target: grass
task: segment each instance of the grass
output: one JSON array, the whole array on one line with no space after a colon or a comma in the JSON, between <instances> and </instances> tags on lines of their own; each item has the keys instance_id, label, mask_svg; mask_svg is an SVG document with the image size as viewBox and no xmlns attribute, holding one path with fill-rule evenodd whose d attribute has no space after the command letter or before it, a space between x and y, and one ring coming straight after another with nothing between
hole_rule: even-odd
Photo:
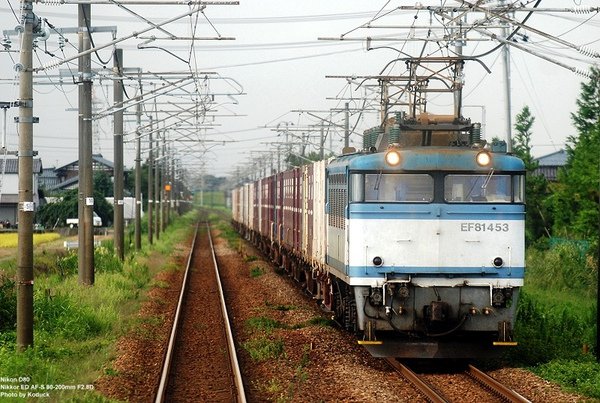
<instances>
[{"instance_id":1,"label":"grass","mask_svg":"<svg viewBox=\"0 0 600 403\"><path fill-rule=\"evenodd\" d=\"M546 379L551 380L560 384L567 390L580 393L593 398L600 399L600 365L596 362L590 359L580 360L557 359L533 368L533 372Z\"/></svg>"},{"instance_id":2,"label":"grass","mask_svg":"<svg viewBox=\"0 0 600 403\"><path fill-rule=\"evenodd\" d=\"M152 278L157 271L162 269L162 259L157 259L157 251L169 251L168 256L172 256L176 244L187 237L192 228L190 224L194 219L194 214L189 214L176 220L153 246L143 243L143 250L135 255L130 254L123 263L114 256L112 242L104 242L101 247L95 249L94 260L96 273L94 286L80 286L77 276L77 253L60 251L36 253L34 257L35 276L34 297L34 346L22 353L16 353L16 297L14 279L16 268L13 259L3 261L0 273L0 374L4 376L29 377L31 385L91 385L96 378L105 372L104 368L111 368L110 362L116 354L116 340L139 323L135 320L141 298L153 283ZM83 389L52 391L50 401L109 401L97 393ZM152 325L162 318L148 318L148 324Z\"/></svg>"},{"instance_id":3,"label":"grass","mask_svg":"<svg viewBox=\"0 0 600 403\"><path fill-rule=\"evenodd\" d=\"M265 270L262 268L258 266L255 266L250 269L250 277L252 278L256 278L262 276L264 273L265 275Z\"/></svg>"},{"instance_id":4,"label":"grass","mask_svg":"<svg viewBox=\"0 0 600 403\"><path fill-rule=\"evenodd\" d=\"M252 360L260 362L279 358L285 354L284 347L284 341L280 338L271 338L261 335L251 339L242 345L244 349L248 352Z\"/></svg>"},{"instance_id":5,"label":"grass","mask_svg":"<svg viewBox=\"0 0 600 403\"><path fill-rule=\"evenodd\" d=\"M265 317L261 316L259 317L254 317L247 320L247 324L251 329L261 331L267 334L271 334L274 329L282 329L289 328L284 323Z\"/></svg>"}]
</instances>

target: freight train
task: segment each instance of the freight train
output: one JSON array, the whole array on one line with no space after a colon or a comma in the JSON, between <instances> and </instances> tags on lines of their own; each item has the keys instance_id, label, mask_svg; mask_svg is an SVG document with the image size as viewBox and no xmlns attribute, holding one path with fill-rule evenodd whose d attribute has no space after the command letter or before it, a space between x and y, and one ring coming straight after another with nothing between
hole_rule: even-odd
<instances>
[{"instance_id":1,"label":"freight train","mask_svg":"<svg viewBox=\"0 0 600 403\"><path fill-rule=\"evenodd\" d=\"M479 138L479 125L468 120L427 115L411 120L399 114L383 129L365 132L365 150L309 164L243 184L232 191L232 218L237 229L289 275L346 329L357 334L358 341L374 355L410 358L467 358L487 356L515 343L512 332L517 304L524 277L525 168L522 160L506 152L505 142L488 143Z\"/></svg>"}]
</instances>

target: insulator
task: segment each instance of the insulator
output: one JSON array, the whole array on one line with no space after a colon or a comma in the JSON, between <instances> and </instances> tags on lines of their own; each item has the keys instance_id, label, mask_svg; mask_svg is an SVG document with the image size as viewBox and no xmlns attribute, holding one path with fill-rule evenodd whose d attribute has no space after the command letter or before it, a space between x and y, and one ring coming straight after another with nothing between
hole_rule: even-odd
<instances>
[{"instance_id":1,"label":"insulator","mask_svg":"<svg viewBox=\"0 0 600 403\"><path fill-rule=\"evenodd\" d=\"M399 126L395 123L391 128L389 134L389 143L391 144L395 143L399 143L400 139L400 134L401 130Z\"/></svg>"},{"instance_id":2,"label":"insulator","mask_svg":"<svg viewBox=\"0 0 600 403\"><path fill-rule=\"evenodd\" d=\"M479 123L473 123L470 133L470 143L472 144L479 143L481 140L481 124Z\"/></svg>"},{"instance_id":3,"label":"insulator","mask_svg":"<svg viewBox=\"0 0 600 403\"><path fill-rule=\"evenodd\" d=\"M593 78L592 77L592 76L587 70L583 70L579 68L573 68L572 71L579 75L589 79Z\"/></svg>"},{"instance_id":4,"label":"insulator","mask_svg":"<svg viewBox=\"0 0 600 403\"><path fill-rule=\"evenodd\" d=\"M61 64L62 61L60 60L55 60L43 66L41 70L43 70L45 71L53 69L57 67Z\"/></svg>"},{"instance_id":5,"label":"insulator","mask_svg":"<svg viewBox=\"0 0 600 403\"><path fill-rule=\"evenodd\" d=\"M370 129L368 130L366 130L363 135L363 148L364 150L368 150L370 146L371 131L373 131Z\"/></svg>"},{"instance_id":6,"label":"insulator","mask_svg":"<svg viewBox=\"0 0 600 403\"><path fill-rule=\"evenodd\" d=\"M580 53L586 56L596 58L600 58L600 54L594 50L593 49L582 46L578 48L578 49Z\"/></svg>"},{"instance_id":7,"label":"insulator","mask_svg":"<svg viewBox=\"0 0 600 403\"><path fill-rule=\"evenodd\" d=\"M582 7L577 7L571 10L575 14L587 14L592 12L592 8L588 6L580 6Z\"/></svg>"},{"instance_id":8,"label":"insulator","mask_svg":"<svg viewBox=\"0 0 600 403\"><path fill-rule=\"evenodd\" d=\"M403 121L403 113L401 112L396 112L395 115L395 119L394 117L395 122L390 129L388 137L389 143L390 144L399 143L401 134L400 122Z\"/></svg>"}]
</instances>

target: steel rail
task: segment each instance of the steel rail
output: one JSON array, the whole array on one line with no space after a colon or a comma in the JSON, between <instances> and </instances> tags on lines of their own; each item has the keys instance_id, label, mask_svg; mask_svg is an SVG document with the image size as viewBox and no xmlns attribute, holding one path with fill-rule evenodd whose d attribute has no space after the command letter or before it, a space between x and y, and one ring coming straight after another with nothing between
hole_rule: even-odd
<instances>
[{"instance_id":1,"label":"steel rail","mask_svg":"<svg viewBox=\"0 0 600 403\"><path fill-rule=\"evenodd\" d=\"M171 365L177 333L178 326L180 318L180 314L182 310L184 297L186 292L188 281L188 277L195 248L196 241L198 234L199 222L196 227L192 242L192 246L188 257L180 294L175 314L167 348L165 355L158 389L156 394L155 403L161 403L165 401L167 387Z\"/></svg>"},{"instance_id":2,"label":"steel rail","mask_svg":"<svg viewBox=\"0 0 600 403\"><path fill-rule=\"evenodd\" d=\"M507 387L493 378L483 372L472 365L469 365L466 373L478 382L488 388L504 400L513 403L531 403L531 401L525 398L513 390Z\"/></svg>"},{"instance_id":3,"label":"steel rail","mask_svg":"<svg viewBox=\"0 0 600 403\"><path fill-rule=\"evenodd\" d=\"M224 297L224 295L214 247L210 230L210 226L207 222L207 229L211 250L212 257L219 291L219 296L223 317L224 324L226 332L229 354L236 392L236 401L239 403L246 403L246 400L242 377L239 367L235 346L229 318Z\"/></svg>"},{"instance_id":4,"label":"steel rail","mask_svg":"<svg viewBox=\"0 0 600 403\"><path fill-rule=\"evenodd\" d=\"M414 386L422 393L425 395L426 400L432 403L446 403L449 402L445 399L429 385L424 381L415 373L406 366L401 363L393 358L385 358L385 361L410 382Z\"/></svg>"}]
</instances>

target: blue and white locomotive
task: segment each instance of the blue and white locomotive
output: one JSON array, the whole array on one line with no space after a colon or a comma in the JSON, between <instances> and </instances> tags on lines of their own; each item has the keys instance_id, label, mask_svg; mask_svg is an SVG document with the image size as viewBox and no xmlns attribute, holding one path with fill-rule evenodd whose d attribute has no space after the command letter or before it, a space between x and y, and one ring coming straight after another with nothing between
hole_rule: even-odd
<instances>
[{"instance_id":1,"label":"blue and white locomotive","mask_svg":"<svg viewBox=\"0 0 600 403\"><path fill-rule=\"evenodd\" d=\"M303 255L304 247L294 251L285 240L285 230L280 235L276 204L268 215L272 231L252 238L327 308L342 326L360 335L359 340L373 355L403 357L470 357L487 355L501 345L514 345L512 331L517 303L524 276L524 187L525 169L521 160L507 153L501 144L486 145L476 136L477 126L466 122L411 124L398 116L394 127L400 132L377 146L366 144L371 151L352 153L313 166L315 171L322 166L325 170L325 188L321 191L303 183L309 177L299 172L297 186L308 190L305 197L325 197L325 217L323 225L317 222L305 225L317 215L303 213L303 189L299 191L295 209L301 216L295 223L301 231L310 226L314 240L324 238L326 248L323 260ZM310 206L324 205L312 199ZM254 185L260 193L261 180ZM276 186L273 197L278 200Z\"/></svg>"}]
</instances>

